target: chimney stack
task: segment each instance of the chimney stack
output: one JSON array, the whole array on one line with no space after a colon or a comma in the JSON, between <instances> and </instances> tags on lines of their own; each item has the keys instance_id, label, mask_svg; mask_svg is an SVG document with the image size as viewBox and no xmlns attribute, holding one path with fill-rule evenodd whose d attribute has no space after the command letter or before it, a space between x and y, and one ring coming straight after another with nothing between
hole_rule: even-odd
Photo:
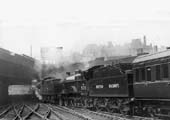
<instances>
[{"instance_id":1,"label":"chimney stack","mask_svg":"<svg viewBox=\"0 0 170 120\"><path fill-rule=\"evenodd\" d=\"M144 34L143 41L144 39L143 43L144 41L144 46L146 46L146 36Z\"/></svg>"}]
</instances>

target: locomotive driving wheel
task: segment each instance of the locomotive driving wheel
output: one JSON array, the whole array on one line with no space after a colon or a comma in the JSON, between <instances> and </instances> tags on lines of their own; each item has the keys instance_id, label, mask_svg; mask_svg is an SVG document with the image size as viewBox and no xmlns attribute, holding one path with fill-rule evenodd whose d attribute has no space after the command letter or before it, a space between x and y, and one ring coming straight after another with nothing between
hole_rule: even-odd
<instances>
[{"instance_id":1,"label":"locomotive driving wheel","mask_svg":"<svg viewBox=\"0 0 170 120\"><path fill-rule=\"evenodd\" d=\"M125 105L123 106L121 106L120 109L119 109L121 114L128 115L130 111L130 110L129 106Z\"/></svg>"}]
</instances>

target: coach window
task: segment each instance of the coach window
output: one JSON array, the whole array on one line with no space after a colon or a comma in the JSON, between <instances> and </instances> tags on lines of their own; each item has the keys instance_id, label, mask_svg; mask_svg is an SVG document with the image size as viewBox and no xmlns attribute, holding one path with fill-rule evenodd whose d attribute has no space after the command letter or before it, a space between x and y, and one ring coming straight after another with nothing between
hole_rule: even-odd
<instances>
[{"instance_id":1,"label":"coach window","mask_svg":"<svg viewBox=\"0 0 170 120\"><path fill-rule=\"evenodd\" d=\"M135 77L137 83L138 81L139 83L139 69L136 69L135 71L136 75L136 79Z\"/></svg>"},{"instance_id":2,"label":"coach window","mask_svg":"<svg viewBox=\"0 0 170 120\"><path fill-rule=\"evenodd\" d=\"M145 68L141 68L141 80L144 81L145 81Z\"/></svg>"},{"instance_id":3,"label":"coach window","mask_svg":"<svg viewBox=\"0 0 170 120\"><path fill-rule=\"evenodd\" d=\"M151 81L151 67L147 67L146 71L147 69L147 81Z\"/></svg>"},{"instance_id":4,"label":"coach window","mask_svg":"<svg viewBox=\"0 0 170 120\"><path fill-rule=\"evenodd\" d=\"M156 65L156 80L160 80L161 79L160 74L160 65Z\"/></svg>"},{"instance_id":5,"label":"coach window","mask_svg":"<svg viewBox=\"0 0 170 120\"><path fill-rule=\"evenodd\" d=\"M168 78L168 64L164 64L160 65L162 66L162 77L164 78Z\"/></svg>"}]
</instances>

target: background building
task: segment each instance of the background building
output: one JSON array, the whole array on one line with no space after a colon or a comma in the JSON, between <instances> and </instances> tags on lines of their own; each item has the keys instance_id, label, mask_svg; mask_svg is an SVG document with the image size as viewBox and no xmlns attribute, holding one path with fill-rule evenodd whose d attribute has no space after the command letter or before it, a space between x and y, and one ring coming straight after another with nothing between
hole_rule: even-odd
<instances>
[{"instance_id":1,"label":"background building","mask_svg":"<svg viewBox=\"0 0 170 120\"><path fill-rule=\"evenodd\" d=\"M133 39L131 43L130 44L131 48L130 46L130 51L131 53L129 54L134 55L145 53L153 53L158 51L158 47L156 45L154 46L151 44L147 45L147 43L146 36L143 37L143 43L141 39Z\"/></svg>"}]
</instances>

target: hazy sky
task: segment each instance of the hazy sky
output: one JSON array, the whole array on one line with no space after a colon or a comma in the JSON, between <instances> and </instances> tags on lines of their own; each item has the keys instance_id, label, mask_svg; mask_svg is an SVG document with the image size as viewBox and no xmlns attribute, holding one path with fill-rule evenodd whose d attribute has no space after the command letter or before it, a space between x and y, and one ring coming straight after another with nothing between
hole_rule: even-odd
<instances>
[{"instance_id":1,"label":"hazy sky","mask_svg":"<svg viewBox=\"0 0 170 120\"><path fill-rule=\"evenodd\" d=\"M63 46L66 51L77 51L81 50L86 44L90 43L105 44L109 41L111 41L115 44L121 44L132 41L130 39L141 37L146 34L148 41L148 43L152 42L154 44L170 46L170 0L57 0L0 0L0 45L5 48L13 51L18 53L22 53L29 54L30 50L30 45L34 46L33 47L33 56L39 56L39 48L42 46Z\"/></svg>"}]
</instances>

